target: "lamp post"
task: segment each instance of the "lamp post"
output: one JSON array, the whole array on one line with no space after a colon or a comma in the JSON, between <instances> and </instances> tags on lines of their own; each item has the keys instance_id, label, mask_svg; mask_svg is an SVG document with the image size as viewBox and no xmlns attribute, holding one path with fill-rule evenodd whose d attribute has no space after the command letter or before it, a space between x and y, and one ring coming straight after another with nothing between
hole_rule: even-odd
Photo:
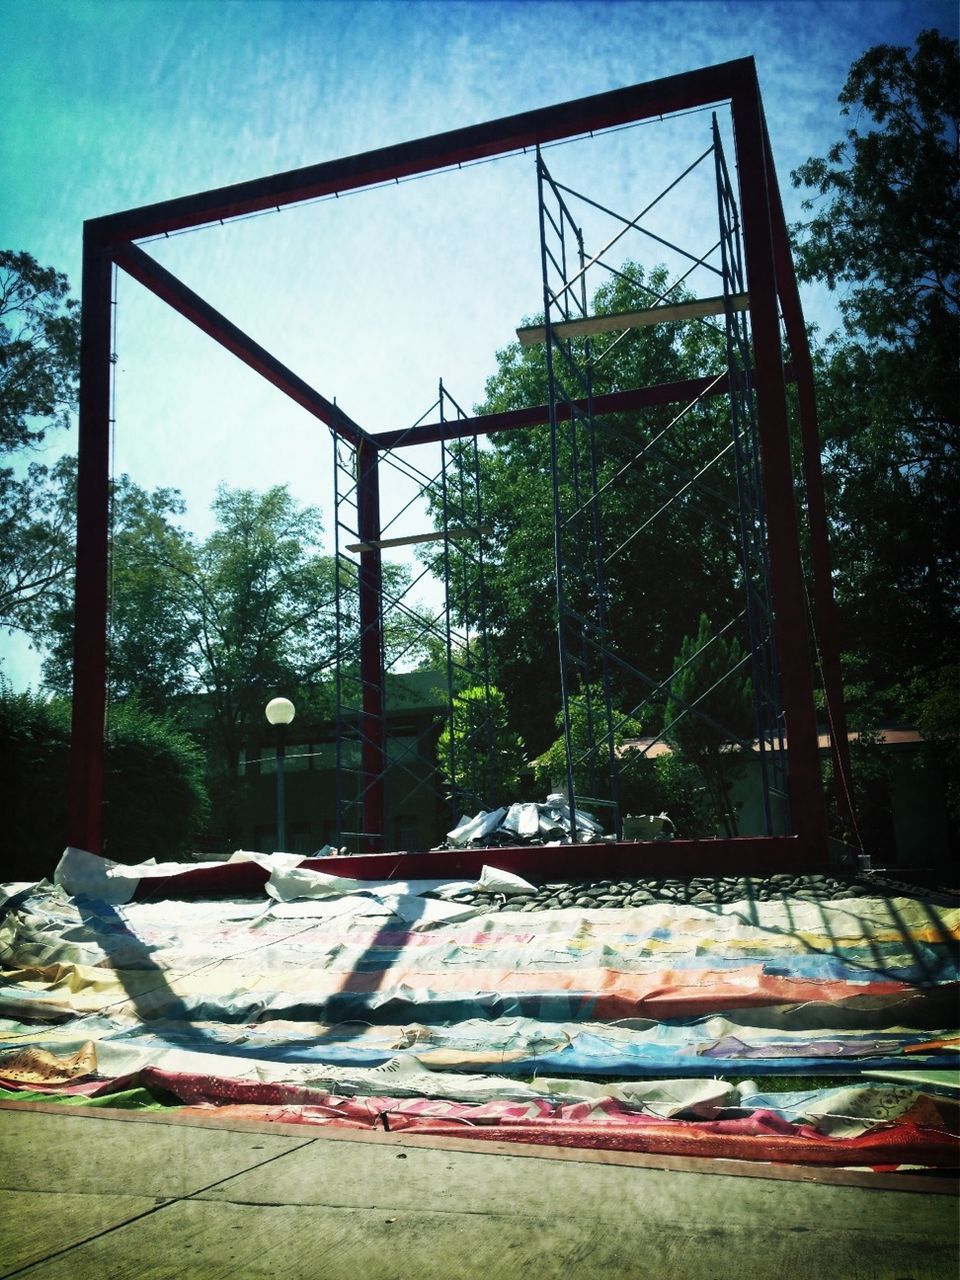
<instances>
[{"instance_id":1,"label":"lamp post","mask_svg":"<svg viewBox=\"0 0 960 1280\"><path fill-rule=\"evenodd\" d=\"M277 851L282 851L286 843L284 779L285 741L285 729L295 717L295 708L293 703L285 697L278 697L269 701L264 711L269 724L276 726L278 732L276 761L277 767Z\"/></svg>"}]
</instances>

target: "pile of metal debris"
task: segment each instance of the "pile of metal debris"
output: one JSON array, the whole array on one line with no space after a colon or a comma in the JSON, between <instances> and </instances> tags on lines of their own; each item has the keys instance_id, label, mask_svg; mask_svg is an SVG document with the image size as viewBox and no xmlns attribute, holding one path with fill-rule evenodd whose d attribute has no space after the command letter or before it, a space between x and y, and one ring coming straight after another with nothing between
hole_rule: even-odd
<instances>
[{"instance_id":1,"label":"pile of metal debris","mask_svg":"<svg viewBox=\"0 0 960 1280\"><path fill-rule=\"evenodd\" d=\"M555 845L617 840L615 835L605 833L602 824L589 812L578 807L575 811L575 824L571 819L571 811L565 793L556 792L548 795L543 803L519 802L492 810L482 810L473 817L462 816L458 824L435 849L442 850L476 847L513 847L519 845ZM623 823L623 838L627 840L672 839L675 827L665 812L658 815L626 816Z\"/></svg>"},{"instance_id":2,"label":"pile of metal debris","mask_svg":"<svg viewBox=\"0 0 960 1280\"><path fill-rule=\"evenodd\" d=\"M565 796L561 793L551 793L544 803L520 802L490 811L482 811L471 818L465 815L438 848L443 849L473 847L501 847L521 845L555 845L571 843L574 837L577 843L589 843L614 837L605 835L602 826L592 814L578 808L575 812L575 824Z\"/></svg>"}]
</instances>

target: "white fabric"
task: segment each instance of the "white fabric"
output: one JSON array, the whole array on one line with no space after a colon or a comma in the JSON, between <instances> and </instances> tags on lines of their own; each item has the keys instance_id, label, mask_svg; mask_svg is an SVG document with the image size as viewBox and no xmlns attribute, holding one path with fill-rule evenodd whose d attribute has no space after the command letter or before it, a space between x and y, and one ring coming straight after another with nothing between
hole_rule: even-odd
<instances>
[{"instance_id":1,"label":"white fabric","mask_svg":"<svg viewBox=\"0 0 960 1280\"><path fill-rule=\"evenodd\" d=\"M535 886L513 873L507 871L484 865L479 879L472 887L475 891L487 893L501 893L507 896L524 893L532 893L536 892Z\"/></svg>"},{"instance_id":2,"label":"white fabric","mask_svg":"<svg viewBox=\"0 0 960 1280\"><path fill-rule=\"evenodd\" d=\"M141 879L163 877L203 867L223 865L218 862L191 863L187 864L171 862L158 863L153 859L134 865L119 864L84 850L68 847L64 852L54 873L54 882L72 897L84 895L115 904L125 903L131 900Z\"/></svg>"}]
</instances>

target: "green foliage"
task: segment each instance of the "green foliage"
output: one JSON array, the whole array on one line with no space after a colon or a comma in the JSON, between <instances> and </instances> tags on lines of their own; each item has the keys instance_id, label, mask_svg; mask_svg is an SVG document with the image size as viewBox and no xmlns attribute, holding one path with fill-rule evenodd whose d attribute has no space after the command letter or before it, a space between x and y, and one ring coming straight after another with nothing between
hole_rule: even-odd
<instances>
[{"instance_id":1,"label":"green foliage","mask_svg":"<svg viewBox=\"0 0 960 1280\"><path fill-rule=\"evenodd\" d=\"M693 763L672 752L649 757L636 742L644 736L643 725L635 718L613 707L614 739L619 771L620 812L622 816L667 813L680 836L689 837L713 833L716 821L700 770ZM586 699L581 693L571 699L571 741L574 760L574 790L589 795L593 784L588 758L591 741ZM566 787L565 745L562 712L556 716L556 726L562 733L532 765L538 787L545 792ZM591 702L594 714L601 701L595 689ZM595 742L606 731L604 725L592 735Z\"/></svg>"},{"instance_id":2,"label":"green foliage","mask_svg":"<svg viewBox=\"0 0 960 1280\"><path fill-rule=\"evenodd\" d=\"M73 557L73 469L66 460L52 465L12 458L13 453L40 445L49 429L66 426L76 399L79 353L79 307L70 297L67 278L51 268L42 268L30 254L0 250L0 458L15 460L15 465L0 465L0 629L20 631L35 640L42 640L45 616L51 607L66 607L67 580Z\"/></svg>"},{"instance_id":3,"label":"green foliage","mask_svg":"<svg viewBox=\"0 0 960 1280\"><path fill-rule=\"evenodd\" d=\"M262 493L221 487L213 506L217 527L201 542L174 522L185 511L178 492L161 488L149 494L123 476L114 488L114 529L111 560L110 676L113 699L135 696L154 710L169 706L170 699L188 693L205 693L211 717L211 744L226 773L234 773L243 727L259 718L266 701L278 691L292 693L330 667L333 629L333 572L331 558L317 550L322 530L320 512L297 504L283 485ZM49 621L54 647L44 670L48 686L65 693L69 692L72 615L62 611Z\"/></svg>"},{"instance_id":4,"label":"green foliage","mask_svg":"<svg viewBox=\"0 0 960 1280\"><path fill-rule=\"evenodd\" d=\"M933 30L919 34L915 50L884 45L873 47L854 63L839 98L842 116L854 115L855 123L823 158L811 158L792 175L794 184L815 188L824 203L808 198L803 208L816 214L799 228L798 266L803 277L824 279L831 289L842 283L850 287L839 303L847 331L861 340L893 343L927 333L939 343L948 335L939 328L947 315L955 322L958 298L957 239L960 160L957 149L957 117L960 100L960 66L957 42Z\"/></svg>"},{"instance_id":5,"label":"green foliage","mask_svg":"<svg viewBox=\"0 0 960 1280\"><path fill-rule=\"evenodd\" d=\"M594 761L599 746L605 768L608 745L607 726L601 689L592 687L587 693L582 692L572 695L569 700L569 723L574 791L586 795L595 794ZM561 735L533 762L534 778L543 791L567 790L566 754L563 709L555 716L555 724ZM616 708L611 708L614 750L621 757L628 739L641 737L643 730L640 722ZM598 714L602 722L597 723Z\"/></svg>"},{"instance_id":6,"label":"green foliage","mask_svg":"<svg viewBox=\"0 0 960 1280\"><path fill-rule=\"evenodd\" d=\"M670 686L672 696L665 709L663 732L665 740L689 763L694 765L701 775L712 805L715 821L721 822L727 835L737 834L736 817L730 795L731 785L745 768L747 756L734 745L751 741L754 735L754 716L748 656L737 638L717 635L707 614L701 614L696 634L682 640Z\"/></svg>"},{"instance_id":7,"label":"green foliage","mask_svg":"<svg viewBox=\"0 0 960 1280\"><path fill-rule=\"evenodd\" d=\"M68 703L58 700L49 703L31 694L14 695L6 689L0 691L0 737L4 744L4 767L0 772L0 811L4 816L4 856L1 880L32 879L50 876L67 842L67 781L70 731L70 709Z\"/></svg>"},{"instance_id":8,"label":"green foliage","mask_svg":"<svg viewBox=\"0 0 960 1280\"><path fill-rule=\"evenodd\" d=\"M209 816L204 754L200 745L173 720L145 710L133 698L110 707L107 736L103 854L119 862L136 862L148 857L172 858L192 851L197 833L202 831Z\"/></svg>"},{"instance_id":9,"label":"green foliage","mask_svg":"<svg viewBox=\"0 0 960 1280\"><path fill-rule=\"evenodd\" d=\"M883 744L883 735L875 728L858 730L849 744L852 805L856 820L856 827L849 826L842 816L844 811L839 804L839 782L832 760L823 761L823 774L831 827L839 839L852 848L861 848L882 865L896 862L892 801L893 766L889 751Z\"/></svg>"},{"instance_id":10,"label":"green foliage","mask_svg":"<svg viewBox=\"0 0 960 1280\"><path fill-rule=\"evenodd\" d=\"M714 810L707 793L702 775L695 765L673 752L658 755L652 758L629 748L622 756L620 778L621 812L623 816L666 813L673 823L679 838L690 838L714 834L716 825Z\"/></svg>"},{"instance_id":11,"label":"green foliage","mask_svg":"<svg viewBox=\"0 0 960 1280\"><path fill-rule=\"evenodd\" d=\"M438 741L438 765L446 783L463 808L491 808L519 799L520 778L526 764L524 744L520 736L509 729L506 701L502 692L494 687L475 686L456 692L452 702L452 735L450 723L445 724Z\"/></svg>"},{"instance_id":12,"label":"green foliage","mask_svg":"<svg viewBox=\"0 0 960 1280\"><path fill-rule=\"evenodd\" d=\"M0 629L20 631L39 642L46 634L48 618L52 610L65 610L72 605L69 577L74 557L75 466L72 459L65 458L50 466L31 461L19 475L13 467L0 467Z\"/></svg>"},{"instance_id":13,"label":"green foliage","mask_svg":"<svg viewBox=\"0 0 960 1280\"><path fill-rule=\"evenodd\" d=\"M677 475L695 471L729 440L728 406L720 399L706 401L682 416L675 406L653 408L641 414L611 414L602 419L598 481L606 487L600 509L602 553L611 558L607 576L609 606L619 650L646 672L666 672L685 632L695 623L697 606L724 613L736 588L736 551L728 505L735 496L724 480L707 488L693 484L657 516L667 494L677 492ZM483 519L494 530L484 541L490 652L495 681L507 696L512 723L536 753L548 749L559 701L550 441L546 427L498 433L480 455ZM711 326L667 324L636 329L594 368L594 394L696 377L726 367L722 335ZM540 404L548 399L543 350L513 343L497 354L497 371L487 382L485 400L475 411L490 413ZM666 271L627 264L624 273L595 291L591 311L599 314L643 308L666 285ZM576 505L570 490L572 447L562 431L559 458L566 509ZM621 705L639 705L645 691L621 671L613 694ZM643 553L638 542L625 554L616 554L622 540L648 516L653 518ZM637 457L656 435L656 446Z\"/></svg>"},{"instance_id":14,"label":"green foliage","mask_svg":"<svg viewBox=\"0 0 960 1280\"><path fill-rule=\"evenodd\" d=\"M948 809L955 825L960 823L960 664L946 660L933 673L917 673L911 682L910 694L915 710L915 721L924 741L924 756L928 764L938 768L943 773Z\"/></svg>"},{"instance_id":15,"label":"green foliage","mask_svg":"<svg viewBox=\"0 0 960 1280\"><path fill-rule=\"evenodd\" d=\"M66 426L75 403L79 364L79 304L69 297L69 284L65 275L51 268L42 267L29 253L0 250L0 452L39 443L49 428Z\"/></svg>"},{"instance_id":16,"label":"green foliage","mask_svg":"<svg viewBox=\"0 0 960 1280\"><path fill-rule=\"evenodd\" d=\"M824 157L810 159L793 174L794 183L814 190L804 207L813 215L795 228L799 277L820 280L837 289L844 327L817 354L817 372L840 620L846 646L868 661L863 675L876 690L901 685L905 671L956 651L960 595L960 550L956 459L960 435L960 154L957 143L960 66L956 41L931 30L919 33L914 50L877 45L854 63L840 97L842 111L854 124Z\"/></svg>"},{"instance_id":17,"label":"green foliage","mask_svg":"<svg viewBox=\"0 0 960 1280\"><path fill-rule=\"evenodd\" d=\"M117 861L136 862L148 857L173 858L189 852L208 815L208 800L203 778L203 751L171 721L151 714L131 701L111 708L106 757L106 804L104 812L104 853ZM67 840L67 788L71 709L66 701L0 690L0 734L4 743L5 766L0 776L0 810L4 815L4 879L49 877Z\"/></svg>"}]
</instances>

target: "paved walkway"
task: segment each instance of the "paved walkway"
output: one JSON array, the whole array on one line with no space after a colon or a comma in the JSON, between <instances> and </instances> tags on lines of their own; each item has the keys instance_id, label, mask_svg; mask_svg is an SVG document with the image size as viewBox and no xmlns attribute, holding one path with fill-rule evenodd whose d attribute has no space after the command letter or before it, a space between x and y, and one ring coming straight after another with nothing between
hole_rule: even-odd
<instances>
[{"instance_id":1,"label":"paved walkway","mask_svg":"<svg viewBox=\"0 0 960 1280\"><path fill-rule=\"evenodd\" d=\"M0 1109L0 1275L60 1280L204 1280L215 1277L302 1280L510 1280L581 1276L596 1280L707 1280L829 1277L833 1280L939 1280L958 1274L958 1201L950 1195L613 1164L605 1153L564 1153L564 1159L462 1148L466 1143L428 1146L407 1136L383 1134L375 1142L291 1126L207 1127L170 1122L166 1117L36 1112Z\"/></svg>"}]
</instances>

